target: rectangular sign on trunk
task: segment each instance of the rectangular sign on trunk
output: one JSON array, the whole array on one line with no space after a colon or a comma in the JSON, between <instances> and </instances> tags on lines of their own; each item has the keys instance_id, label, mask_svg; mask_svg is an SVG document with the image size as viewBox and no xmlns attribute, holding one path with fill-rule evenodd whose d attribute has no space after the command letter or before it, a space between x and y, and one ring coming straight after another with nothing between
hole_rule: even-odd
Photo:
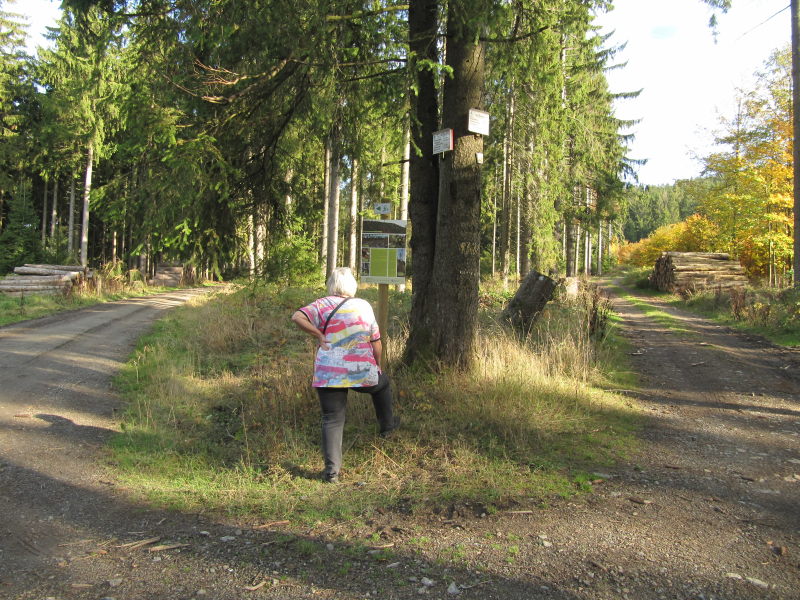
<instances>
[{"instance_id":1,"label":"rectangular sign on trunk","mask_svg":"<svg viewBox=\"0 0 800 600\"><path fill-rule=\"evenodd\" d=\"M453 150L454 138L452 129L443 129L433 133L433 154L437 154Z\"/></svg>"}]
</instances>

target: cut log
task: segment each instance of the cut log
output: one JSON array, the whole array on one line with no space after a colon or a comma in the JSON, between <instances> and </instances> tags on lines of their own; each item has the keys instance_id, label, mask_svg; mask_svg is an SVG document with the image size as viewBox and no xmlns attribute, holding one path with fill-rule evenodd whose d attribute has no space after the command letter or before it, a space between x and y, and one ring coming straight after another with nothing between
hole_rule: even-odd
<instances>
[{"instance_id":1,"label":"cut log","mask_svg":"<svg viewBox=\"0 0 800 600\"><path fill-rule=\"evenodd\" d=\"M14 273L21 275L61 275L65 273L70 274L74 279L84 274L83 271L66 271L62 269L57 269L38 267L33 267L24 266L20 267L15 267Z\"/></svg>"},{"instance_id":2,"label":"cut log","mask_svg":"<svg viewBox=\"0 0 800 600\"><path fill-rule=\"evenodd\" d=\"M522 333L527 335L544 307L552 298L557 282L533 269L524 278L519 288L502 313L503 320Z\"/></svg>"},{"instance_id":3,"label":"cut log","mask_svg":"<svg viewBox=\"0 0 800 600\"><path fill-rule=\"evenodd\" d=\"M77 272L82 272L86 269L79 265L60 265L38 264L26 264L22 266L25 267L47 269L60 271Z\"/></svg>"},{"instance_id":4,"label":"cut log","mask_svg":"<svg viewBox=\"0 0 800 600\"><path fill-rule=\"evenodd\" d=\"M17 284L18 283L50 283L69 282L72 280L72 276L68 274L62 275L28 276L13 275L0 280L0 286L9 283Z\"/></svg>"}]
</instances>

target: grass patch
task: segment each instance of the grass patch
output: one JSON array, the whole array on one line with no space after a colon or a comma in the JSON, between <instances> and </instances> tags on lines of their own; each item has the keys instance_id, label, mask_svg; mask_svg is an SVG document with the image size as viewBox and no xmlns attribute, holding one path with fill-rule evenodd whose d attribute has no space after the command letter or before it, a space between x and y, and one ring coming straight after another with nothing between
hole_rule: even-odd
<instances>
[{"instance_id":1,"label":"grass patch","mask_svg":"<svg viewBox=\"0 0 800 600\"><path fill-rule=\"evenodd\" d=\"M781 289L751 288L724 290L718 288L689 293L682 296L660 292L650 289L637 289L634 296L627 288L633 287L642 269L629 269L618 273L624 287L609 284L616 294L639 307L650 317L666 328L682 333L687 333L685 329L679 326L677 319L643 300L641 296L658 297L661 301L747 333L761 336L776 344L791 347L800 346L800 291L792 289Z\"/></svg>"},{"instance_id":2,"label":"grass patch","mask_svg":"<svg viewBox=\"0 0 800 600\"><path fill-rule=\"evenodd\" d=\"M608 287L617 295L638 308L648 317L666 329L683 336L690 337L698 335L693 331L683 326L680 319L662 310L638 296L642 294L637 290L637 295L632 295L627 289L613 284ZM681 301L676 297L669 296L666 301L671 304L676 304ZM650 291L650 295L664 297L666 294Z\"/></svg>"},{"instance_id":3,"label":"grass patch","mask_svg":"<svg viewBox=\"0 0 800 600\"><path fill-rule=\"evenodd\" d=\"M182 510L201 510L306 522L363 517L387 505L403 511L435 509L455 503L480 505L487 511L525 499L580 493L587 487L581 474L616 461L634 448L638 414L628 399L603 390L619 386L629 376L611 335L587 335L586 303L551 303L533 336L520 341L496 325L495 300L487 299L476 365L470 373L395 372L397 412L404 418L400 433L389 440L379 439L370 398L351 392L345 431L343 483L337 486L322 484L318 401L310 385L312 345L288 320L294 309L321 295L317 288L249 287L230 293L209 294L171 312L141 343L116 383L130 403L121 434L113 440L113 461L120 478L150 501ZM394 318L385 339L390 362L399 357L410 293L391 295ZM365 290L358 295L373 300L374 291Z\"/></svg>"},{"instance_id":4,"label":"grass patch","mask_svg":"<svg viewBox=\"0 0 800 600\"><path fill-rule=\"evenodd\" d=\"M691 311L744 332L762 336L777 344L792 347L800 346L800 291L791 289L779 290L748 288L724 292L720 290L697 293L675 303Z\"/></svg>"},{"instance_id":5,"label":"grass patch","mask_svg":"<svg viewBox=\"0 0 800 600\"><path fill-rule=\"evenodd\" d=\"M75 295L67 297L52 295L35 295L16 297L0 294L0 327L18 322L39 318L66 311L73 310L98 303L98 299Z\"/></svg>"}]
</instances>

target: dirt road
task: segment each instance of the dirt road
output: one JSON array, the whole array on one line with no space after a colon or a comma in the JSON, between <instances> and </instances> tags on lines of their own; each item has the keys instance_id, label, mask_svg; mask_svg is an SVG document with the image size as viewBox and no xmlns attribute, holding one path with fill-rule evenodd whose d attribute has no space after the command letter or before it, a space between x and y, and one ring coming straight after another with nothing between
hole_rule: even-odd
<instances>
[{"instance_id":1,"label":"dirt road","mask_svg":"<svg viewBox=\"0 0 800 600\"><path fill-rule=\"evenodd\" d=\"M183 301L183 297L165 297L94 308L0 331L0 598L26 599L331 598L618 599L800 599L800 352L778 349L673 310L686 332L668 331L647 319L636 307L619 299L614 302L633 347L631 361L642 377L642 389L627 392L648 414L642 451L628 463L607 471L594 493L571 500L552 500L547 507L479 516L458 507L440 514L406 515L389 510L364 524L322 525L303 532L280 524L258 528L247 522L146 509L134 504L103 469L103 446L117 426L113 410L120 404L110 387L110 376L126 357L136 336L160 311Z\"/></svg>"},{"instance_id":2,"label":"dirt road","mask_svg":"<svg viewBox=\"0 0 800 600\"><path fill-rule=\"evenodd\" d=\"M181 304L202 291L183 291L149 297L102 304L76 311L0 328L0 537L0 597L4 597L3 588L53 565L64 552L59 544L71 542L97 523L116 519L114 507L106 499L102 459L104 445L116 428L115 412L121 404L111 389L111 379L127 359L137 340L163 312Z\"/></svg>"}]
</instances>

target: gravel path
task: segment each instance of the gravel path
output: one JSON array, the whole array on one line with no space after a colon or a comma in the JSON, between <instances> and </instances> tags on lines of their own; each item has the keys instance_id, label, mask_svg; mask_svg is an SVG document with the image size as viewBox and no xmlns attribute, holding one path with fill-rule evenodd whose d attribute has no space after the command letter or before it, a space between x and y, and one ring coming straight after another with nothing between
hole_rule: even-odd
<instances>
[{"instance_id":1,"label":"gravel path","mask_svg":"<svg viewBox=\"0 0 800 600\"><path fill-rule=\"evenodd\" d=\"M302 531L284 523L262 524L147 509L133 504L103 468L103 445L117 426L114 412L120 403L110 388L109 379L129 353L136 337L165 309L185 301L183 293L92 308L0 330L0 598L29 599L332 598L618 599L783 599L800 598L800 351L777 348L667 307L688 333L663 330L626 301L614 300L633 348L631 361L642 377L642 388L629 394L648 413L642 453L607 473L591 495L487 515L478 507L445 507L437 514L406 515L388 510L366 524L338 523Z\"/></svg>"}]
</instances>

